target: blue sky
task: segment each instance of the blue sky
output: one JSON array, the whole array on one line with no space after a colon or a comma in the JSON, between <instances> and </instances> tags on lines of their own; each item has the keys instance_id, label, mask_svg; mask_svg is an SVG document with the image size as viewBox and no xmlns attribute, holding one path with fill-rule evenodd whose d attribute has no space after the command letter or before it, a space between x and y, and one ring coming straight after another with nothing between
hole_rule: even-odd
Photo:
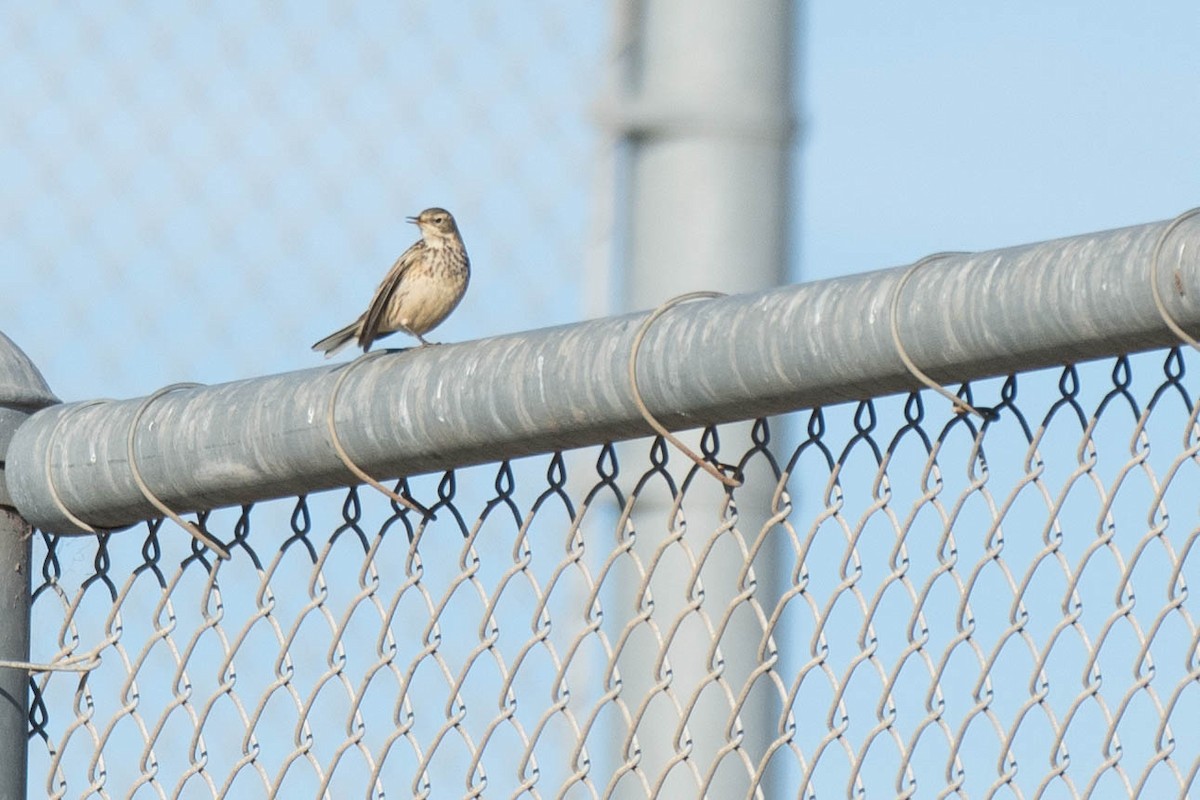
<instances>
[{"instance_id":1,"label":"blue sky","mask_svg":"<svg viewBox=\"0 0 1200 800\"><path fill-rule=\"evenodd\" d=\"M1195 45L1200 29L1200 7L1184 2L1133 5L1078 2L989 4L816 2L806 8L804 88L808 135L801 153L803 176L803 274L815 278L904 263L938 250L986 249L1172 217L1200 202L1200 54Z\"/></svg>"},{"instance_id":2,"label":"blue sky","mask_svg":"<svg viewBox=\"0 0 1200 800\"><path fill-rule=\"evenodd\" d=\"M608 12L602 5L507 0L484 12L431 3L367 4L342 13L312 2L272 13L252 4L218 3L209 10L177 5L105 4L8 10L2 29L0 168L7 177L0 207L0 250L9 289L2 329L24 347L64 398L142 394L175 380L214 382L314 365L308 344L357 315L390 262L413 238L401 218L431 204L446 205L458 214L476 266L471 292L438 336L455 340L578 320L589 243L598 233L595 109L603 90ZM816 2L802 9L801 102L804 125L798 148L798 252L792 273L813 279L906 263L932 251L996 247L1169 217L1200 199L1200 57L1195 46L1200 10L1185 1L1141 6L1076 2L996 4Z\"/></svg>"}]
</instances>

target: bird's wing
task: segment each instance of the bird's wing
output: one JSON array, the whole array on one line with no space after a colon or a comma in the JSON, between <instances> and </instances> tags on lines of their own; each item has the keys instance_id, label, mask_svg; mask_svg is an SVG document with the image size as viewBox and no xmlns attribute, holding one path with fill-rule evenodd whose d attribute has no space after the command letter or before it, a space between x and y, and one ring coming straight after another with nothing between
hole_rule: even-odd
<instances>
[{"instance_id":1,"label":"bird's wing","mask_svg":"<svg viewBox=\"0 0 1200 800\"><path fill-rule=\"evenodd\" d=\"M364 319L358 338L359 345L365 349L380 335L380 327L386 316L388 307L404 276L418 259L425 248L424 240L419 240L409 247L395 262L377 289L364 315Z\"/></svg>"}]
</instances>

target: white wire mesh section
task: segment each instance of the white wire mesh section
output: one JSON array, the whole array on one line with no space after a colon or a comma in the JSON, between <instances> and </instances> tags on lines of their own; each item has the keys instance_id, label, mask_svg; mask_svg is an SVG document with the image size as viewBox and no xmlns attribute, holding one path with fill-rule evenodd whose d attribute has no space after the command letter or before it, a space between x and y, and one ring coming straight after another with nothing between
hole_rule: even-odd
<instances>
[{"instance_id":1,"label":"white wire mesh section","mask_svg":"<svg viewBox=\"0 0 1200 800\"><path fill-rule=\"evenodd\" d=\"M894 398L706 433L705 452L742 467L747 483L729 495L658 442L562 454L414 479L408 488L438 514L428 525L363 489L212 512L203 521L234 553L231 562L215 563L170 525L94 539L36 536L33 659L98 649L103 662L88 675L42 673L33 678L31 788L53 797L518 797L1184 797L1194 792L1200 761L1200 634L1188 588L1200 581L1197 387L1181 353L1173 351L963 387L972 404L998 412L986 426L951 414L940 398Z\"/></svg>"}]
</instances>

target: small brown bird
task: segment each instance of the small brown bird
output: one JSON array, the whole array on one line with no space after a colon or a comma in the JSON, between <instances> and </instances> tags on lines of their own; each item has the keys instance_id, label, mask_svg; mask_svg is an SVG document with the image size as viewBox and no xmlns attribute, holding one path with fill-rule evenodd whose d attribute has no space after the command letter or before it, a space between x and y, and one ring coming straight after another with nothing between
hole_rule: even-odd
<instances>
[{"instance_id":1,"label":"small brown bird","mask_svg":"<svg viewBox=\"0 0 1200 800\"><path fill-rule=\"evenodd\" d=\"M424 210L417 217L408 217L407 221L420 227L422 238L409 247L395 262L375 292L366 312L354 322L317 342L312 349L329 357L354 340L366 352L374 341L399 330L418 338L422 347L431 344L423 337L451 313L465 294L470 276L469 259L454 218L448 211L437 207Z\"/></svg>"}]
</instances>

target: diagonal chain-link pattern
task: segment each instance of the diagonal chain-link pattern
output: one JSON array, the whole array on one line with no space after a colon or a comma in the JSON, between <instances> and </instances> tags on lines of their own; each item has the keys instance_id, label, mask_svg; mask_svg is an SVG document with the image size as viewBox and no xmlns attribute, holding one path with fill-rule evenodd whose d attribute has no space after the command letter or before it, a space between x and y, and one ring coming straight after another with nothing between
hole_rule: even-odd
<instances>
[{"instance_id":1,"label":"diagonal chain-link pattern","mask_svg":"<svg viewBox=\"0 0 1200 800\"><path fill-rule=\"evenodd\" d=\"M589 228L597 138L587 120L605 64L606 5L565 6L543 0L471 5L415 0L404 2L162 4L140 0L100 0L80 6L6 4L0 31L0 162L0 257L6 265L6 292L23 300L6 307L5 333L24 346L61 397L122 396L183 379L210 383L316 364L307 345L359 315L392 262L416 237L403 218L435 204L454 212L477 268L463 306L439 331L440 340L456 341L573 320L581 301L577 274L548 266L585 263L597 233ZM86 355L76 345L84 338L94 345Z\"/></svg>"},{"instance_id":2,"label":"diagonal chain-link pattern","mask_svg":"<svg viewBox=\"0 0 1200 800\"><path fill-rule=\"evenodd\" d=\"M200 524L229 548L232 560L219 563L169 523L90 539L35 535L34 658L41 661L88 653L100 661L89 673L47 672L33 676L31 789L55 797L517 797L1184 797L1194 793L1200 762L1200 635L1188 589L1199 579L1200 426L1193 353L1176 350L962 386L960 395L989 417L958 416L927 392L704 431L699 448L708 458L737 466L746 483L729 491L657 440L474 467L401 483L437 515L430 522L364 488L205 513Z\"/></svg>"}]
</instances>

